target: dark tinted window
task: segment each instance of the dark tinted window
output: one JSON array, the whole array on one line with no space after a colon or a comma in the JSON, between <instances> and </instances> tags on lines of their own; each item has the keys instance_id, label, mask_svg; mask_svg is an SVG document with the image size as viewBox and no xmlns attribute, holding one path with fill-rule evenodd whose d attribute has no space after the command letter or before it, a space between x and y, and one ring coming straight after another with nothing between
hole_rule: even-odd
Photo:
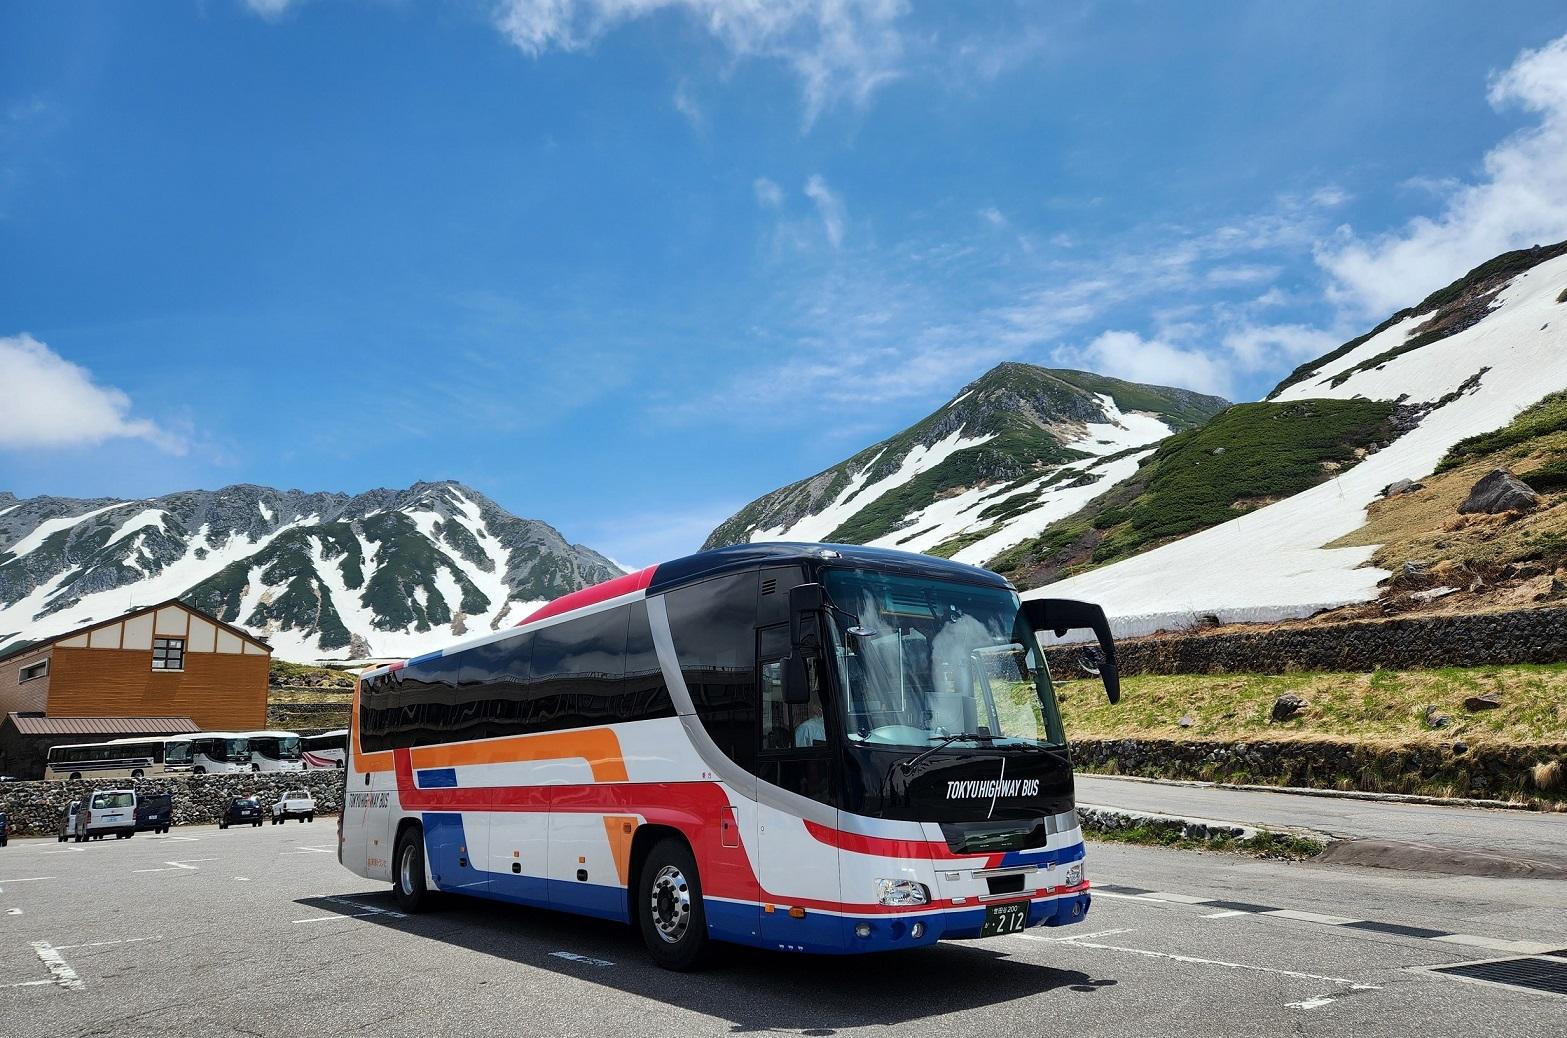
<instances>
[{"instance_id":1,"label":"dark tinted window","mask_svg":"<svg viewBox=\"0 0 1567 1038\"><path fill-rule=\"evenodd\" d=\"M546 627L531 633L421 663L366 683L361 694L361 738L369 751L675 716L652 650L645 604L637 603Z\"/></svg>"},{"instance_id":2,"label":"dark tinted window","mask_svg":"<svg viewBox=\"0 0 1567 1038\"><path fill-rule=\"evenodd\" d=\"M756 662L755 658L758 574L754 571L720 577L665 593L665 597L674 645L686 685L699 716L710 737L729 758L749 771L753 769L757 719Z\"/></svg>"}]
</instances>

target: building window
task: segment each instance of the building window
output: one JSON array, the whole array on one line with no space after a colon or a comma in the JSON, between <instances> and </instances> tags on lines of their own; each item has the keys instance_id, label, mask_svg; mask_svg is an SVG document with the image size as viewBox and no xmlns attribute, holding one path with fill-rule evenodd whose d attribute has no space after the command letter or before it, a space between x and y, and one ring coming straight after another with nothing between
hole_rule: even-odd
<instances>
[{"instance_id":1,"label":"building window","mask_svg":"<svg viewBox=\"0 0 1567 1038\"><path fill-rule=\"evenodd\" d=\"M185 641L179 638L155 638L153 644L152 670L183 670L183 661Z\"/></svg>"},{"instance_id":2,"label":"building window","mask_svg":"<svg viewBox=\"0 0 1567 1038\"><path fill-rule=\"evenodd\" d=\"M19 672L19 682L25 682L37 678L43 677L48 674L49 660L45 659L35 663L21 668Z\"/></svg>"}]
</instances>

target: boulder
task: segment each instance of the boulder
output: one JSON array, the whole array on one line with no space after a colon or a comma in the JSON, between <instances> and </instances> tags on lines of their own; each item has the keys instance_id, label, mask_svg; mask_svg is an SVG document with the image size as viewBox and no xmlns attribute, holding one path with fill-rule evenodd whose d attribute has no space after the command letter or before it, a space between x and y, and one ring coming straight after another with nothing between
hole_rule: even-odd
<instances>
[{"instance_id":1,"label":"boulder","mask_svg":"<svg viewBox=\"0 0 1567 1038\"><path fill-rule=\"evenodd\" d=\"M1287 693L1277 698L1271 710L1271 717L1273 721L1280 722L1289 720L1304 712L1310 704L1301 697L1293 693Z\"/></svg>"},{"instance_id":2,"label":"boulder","mask_svg":"<svg viewBox=\"0 0 1567 1038\"><path fill-rule=\"evenodd\" d=\"M1440 713L1435 705L1427 705L1424 711L1424 723L1426 727L1433 730L1445 727L1451 723L1451 718L1444 714Z\"/></svg>"},{"instance_id":3,"label":"boulder","mask_svg":"<svg viewBox=\"0 0 1567 1038\"><path fill-rule=\"evenodd\" d=\"M1481 478L1472 488L1467 498L1460 504L1458 511L1462 514L1497 514L1508 512L1529 511L1539 506L1541 496L1531 488L1505 469L1498 468Z\"/></svg>"},{"instance_id":4,"label":"boulder","mask_svg":"<svg viewBox=\"0 0 1567 1038\"><path fill-rule=\"evenodd\" d=\"M1383 492L1385 497L1392 497L1424 489L1424 485L1408 478L1398 480L1388 485Z\"/></svg>"},{"instance_id":5,"label":"boulder","mask_svg":"<svg viewBox=\"0 0 1567 1038\"><path fill-rule=\"evenodd\" d=\"M1187 713L1182 716L1177 722L1178 726L1185 728L1189 728L1193 726L1194 720L1191 714Z\"/></svg>"},{"instance_id":6,"label":"boulder","mask_svg":"<svg viewBox=\"0 0 1567 1038\"><path fill-rule=\"evenodd\" d=\"M1499 697L1493 693L1465 697L1464 704L1467 711L1476 712L1498 708L1502 705Z\"/></svg>"}]
</instances>

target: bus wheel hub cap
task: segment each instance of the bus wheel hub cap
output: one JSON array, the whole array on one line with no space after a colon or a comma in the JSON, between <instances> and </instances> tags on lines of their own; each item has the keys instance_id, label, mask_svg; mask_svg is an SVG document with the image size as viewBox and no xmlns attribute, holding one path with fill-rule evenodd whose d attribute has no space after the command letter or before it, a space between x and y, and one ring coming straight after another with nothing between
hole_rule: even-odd
<instances>
[{"instance_id":1,"label":"bus wheel hub cap","mask_svg":"<svg viewBox=\"0 0 1567 1038\"><path fill-rule=\"evenodd\" d=\"M657 874L652 884L651 901L652 914L655 927L661 938L670 943L676 943L685 935L690 923L690 895L689 884L679 869L671 865L665 865Z\"/></svg>"}]
</instances>

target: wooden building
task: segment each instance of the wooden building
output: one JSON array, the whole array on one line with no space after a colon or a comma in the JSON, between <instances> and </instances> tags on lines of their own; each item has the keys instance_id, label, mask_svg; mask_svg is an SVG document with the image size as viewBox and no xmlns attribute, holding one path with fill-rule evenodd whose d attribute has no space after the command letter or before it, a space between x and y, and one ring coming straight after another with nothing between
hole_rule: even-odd
<instances>
[{"instance_id":1,"label":"wooden building","mask_svg":"<svg viewBox=\"0 0 1567 1038\"><path fill-rule=\"evenodd\" d=\"M188 719L202 730L251 730L265 728L271 647L243 630L173 599L48 639L15 648L0 657L0 717L10 727L10 714L49 718L101 719L105 718ZM98 733L82 732L78 742L100 741ZM121 731L105 731L101 738L120 737Z\"/></svg>"}]
</instances>

